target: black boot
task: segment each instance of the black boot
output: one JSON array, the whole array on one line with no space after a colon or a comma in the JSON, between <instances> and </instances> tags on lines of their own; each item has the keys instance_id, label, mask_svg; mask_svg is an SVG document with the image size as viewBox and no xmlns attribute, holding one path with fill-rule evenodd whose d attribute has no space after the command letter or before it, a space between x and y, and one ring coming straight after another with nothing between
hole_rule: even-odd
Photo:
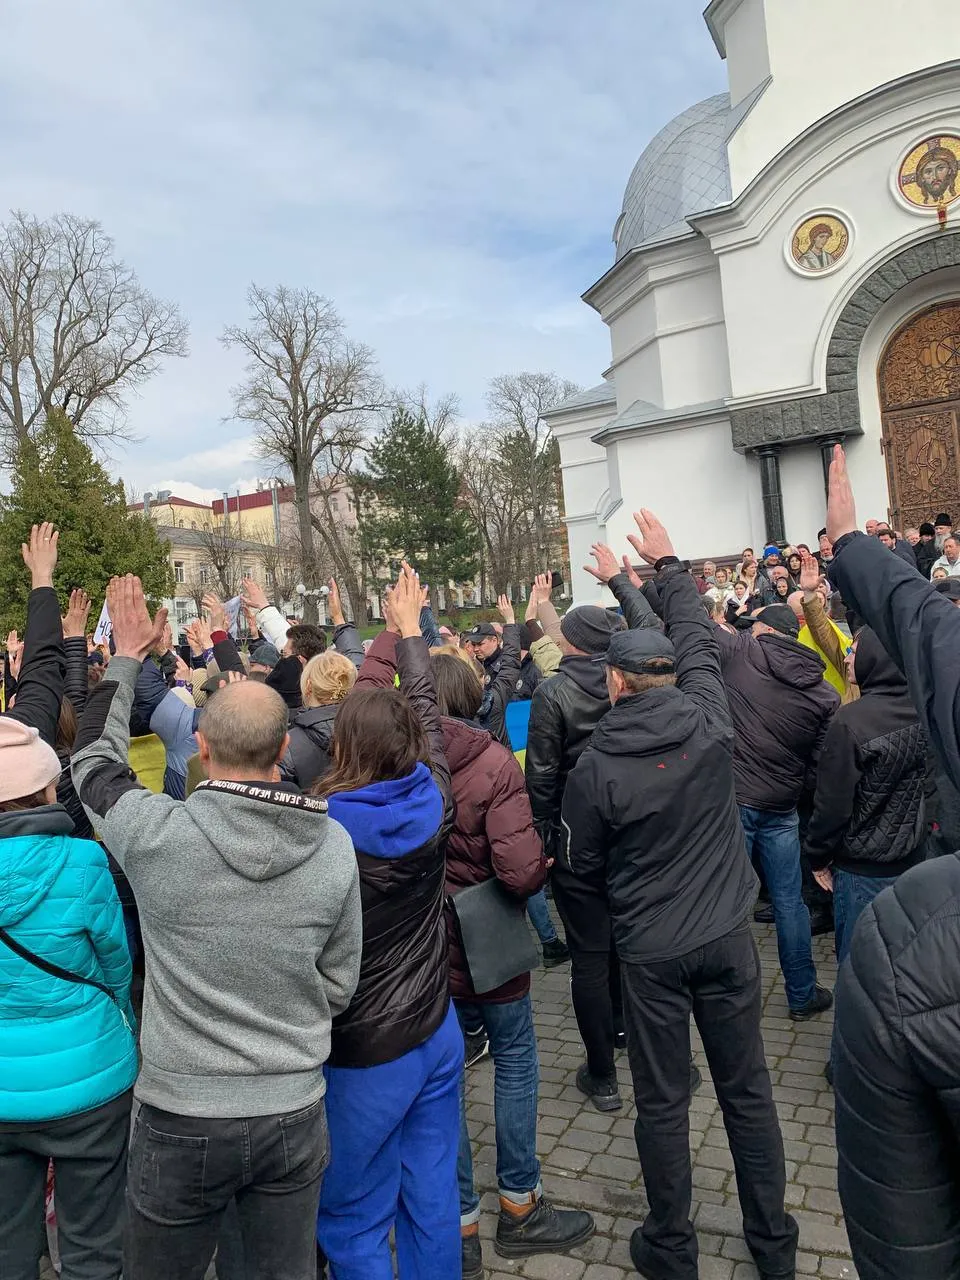
<instances>
[{"instance_id":1,"label":"black boot","mask_svg":"<svg viewBox=\"0 0 960 1280\"><path fill-rule=\"evenodd\" d=\"M461 1239L462 1251L462 1280L484 1280L484 1272L480 1239L477 1226L462 1229Z\"/></svg>"},{"instance_id":2,"label":"black boot","mask_svg":"<svg viewBox=\"0 0 960 1280\"><path fill-rule=\"evenodd\" d=\"M589 1098L600 1112L607 1112L621 1109L622 1103L616 1076L608 1080L598 1078L591 1074L587 1064L583 1064L577 1071L576 1080L576 1087Z\"/></svg>"},{"instance_id":3,"label":"black boot","mask_svg":"<svg viewBox=\"0 0 960 1280\"><path fill-rule=\"evenodd\" d=\"M804 1005L796 1009L789 1009L789 1016L792 1021L805 1021L829 1009L833 1003L832 993L829 989L816 985L813 997Z\"/></svg>"},{"instance_id":4,"label":"black boot","mask_svg":"<svg viewBox=\"0 0 960 1280\"><path fill-rule=\"evenodd\" d=\"M521 1258L543 1253L563 1253L583 1243L595 1233L595 1222L589 1213L577 1210L557 1210L541 1195L529 1208L516 1205L500 1196L501 1207L494 1247L497 1255L508 1258Z\"/></svg>"},{"instance_id":5,"label":"black boot","mask_svg":"<svg viewBox=\"0 0 960 1280\"><path fill-rule=\"evenodd\" d=\"M772 903L763 903L757 905L753 914L753 918L755 922L765 924L771 924L775 923L775 915Z\"/></svg>"},{"instance_id":6,"label":"black boot","mask_svg":"<svg viewBox=\"0 0 960 1280\"><path fill-rule=\"evenodd\" d=\"M563 939L558 937L554 940L542 944L544 967L548 969L564 964L570 960L570 953Z\"/></svg>"}]
</instances>

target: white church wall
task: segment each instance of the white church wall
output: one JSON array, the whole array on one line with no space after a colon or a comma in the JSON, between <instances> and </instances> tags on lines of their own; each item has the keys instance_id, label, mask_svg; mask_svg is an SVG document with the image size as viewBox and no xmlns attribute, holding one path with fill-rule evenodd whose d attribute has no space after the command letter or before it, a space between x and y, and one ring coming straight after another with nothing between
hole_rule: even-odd
<instances>
[{"instance_id":1,"label":"white church wall","mask_svg":"<svg viewBox=\"0 0 960 1280\"><path fill-rule=\"evenodd\" d=\"M623 503L608 521L605 538L619 556L628 550L627 535L636 531L632 515L641 505L653 509L676 539L678 555L693 559L714 555L736 555L747 545L756 544L757 536L753 510L746 499L751 469L750 463L731 449L729 420L723 415L714 420L670 431L648 432L618 441Z\"/></svg>"},{"instance_id":2,"label":"white church wall","mask_svg":"<svg viewBox=\"0 0 960 1280\"><path fill-rule=\"evenodd\" d=\"M770 75L770 60L763 0L741 0L732 9L725 26L725 47L731 102L736 106Z\"/></svg>"},{"instance_id":3,"label":"white church wall","mask_svg":"<svg viewBox=\"0 0 960 1280\"><path fill-rule=\"evenodd\" d=\"M659 344L664 407L670 409L722 400L729 395L729 364L725 331L722 322L712 322L695 328L681 329L661 337Z\"/></svg>"},{"instance_id":4,"label":"white church wall","mask_svg":"<svg viewBox=\"0 0 960 1280\"><path fill-rule=\"evenodd\" d=\"M784 449L780 456L781 489L786 537L793 544L799 541L805 542L816 550L818 530L824 526L826 500L820 451L814 444Z\"/></svg>"},{"instance_id":5,"label":"white church wall","mask_svg":"<svg viewBox=\"0 0 960 1280\"><path fill-rule=\"evenodd\" d=\"M806 0L799 6L779 0L764 0L765 28L771 81L733 136L729 145L733 194L738 195L782 148L829 112L883 84L953 57L960 48L960 7L933 0L869 0L869 4L826 0ZM726 29L728 60L733 67L763 67L755 46L764 33L747 0L742 0Z\"/></svg>"}]
</instances>

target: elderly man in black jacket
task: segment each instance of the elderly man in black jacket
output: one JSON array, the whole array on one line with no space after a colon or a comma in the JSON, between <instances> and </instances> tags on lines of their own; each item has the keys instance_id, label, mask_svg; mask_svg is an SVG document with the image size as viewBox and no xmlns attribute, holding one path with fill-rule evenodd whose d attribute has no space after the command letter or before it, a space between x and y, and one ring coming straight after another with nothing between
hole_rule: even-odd
<instances>
[{"instance_id":1,"label":"elderly man in black jacket","mask_svg":"<svg viewBox=\"0 0 960 1280\"><path fill-rule=\"evenodd\" d=\"M760 862L773 905L779 954L791 1019L804 1020L831 1007L831 991L817 985L812 952L810 914L803 899L797 803L808 775L813 776L831 717L839 705L839 694L823 679L825 667L818 654L798 642L799 624L792 610L784 605L771 605L760 610L750 632L731 633L716 627L726 689L735 733L734 770L737 797L749 854Z\"/></svg>"},{"instance_id":2,"label":"elderly man in black jacket","mask_svg":"<svg viewBox=\"0 0 960 1280\"><path fill-rule=\"evenodd\" d=\"M734 734L721 669L717 629L707 618L694 583L675 556L668 535L650 511L636 517L643 539L630 539L641 556L656 567L667 632L647 630L615 634L602 658L611 706L569 777L561 813L567 838L561 856L568 874L605 881L623 980L626 1031L637 1113L635 1136L651 1213L631 1239L631 1257L640 1274L652 1280L697 1280L697 1235L690 1221L689 1082L690 1014L696 1019L721 1105L735 1166L746 1241L764 1280L793 1280L798 1229L784 1209L785 1173L783 1146L760 1034L761 998L760 965L749 922L758 884L748 859L734 791Z\"/></svg>"},{"instance_id":3,"label":"elderly man in black jacket","mask_svg":"<svg viewBox=\"0 0 960 1280\"><path fill-rule=\"evenodd\" d=\"M960 856L953 854L914 866L866 907L858 923L838 984L835 1029L835 1075L839 1190L855 1262L861 1280L953 1280L960 1275L960 931ZM842 449L837 447L831 471L828 526L837 554L830 575L856 612L868 621L902 672L942 768L955 786L960 786L960 612L916 572L857 530L856 512Z\"/></svg>"},{"instance_id":4,"label":"elderly man in black jacket","mask_svg":"<svg viewBox=\"0 0 960 1280\"><path fill-rule=\"evenodd\" d=\"M557 674L539 684L532 698L525 766L526 779L534 819L548 857L556 859L561 843L559 816L567 779L594 730L610 706L601 669L592 660L607 649L611 635L624 627L624 618L597 605L570 609L561 622L563 656ZM586 1051L586 1062L577 1075L577 1085L601 1111L618 1110L622 1105L615 1069L616 1040L623 1037L619 969L612 946L605 887L600 879L573 877L559 863L551 874L554 899L563 921L571 960L571 988L575 1014ZM588 570L610 587L621 604L627 624L632 627L658 627L658 620L641 592L631 584L608 546L597 544L593 549L598 568Z\"/></svg>"}]
</instances>

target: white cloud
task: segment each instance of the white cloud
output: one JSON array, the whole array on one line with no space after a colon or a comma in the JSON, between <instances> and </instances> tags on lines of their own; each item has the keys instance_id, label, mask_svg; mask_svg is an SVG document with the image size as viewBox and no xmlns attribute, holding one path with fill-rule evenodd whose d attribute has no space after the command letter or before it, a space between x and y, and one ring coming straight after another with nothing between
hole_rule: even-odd
<instances>
[{"instance_id":1,"label":"white cloud","mask_svg":"<svg viewBox=\"0 0 960 1280\"><path fill-rule=\"evenodd\" d=\"M18 126L5 134L4 177L18 204L42 215L63 208L100 218L149 288L177 300L192 324L191 357L169 365L130 406L131 427L144 439L116 463L140 488L156 487L156 475L181 475L202 488L254 477L264 464L240 449L238 424L224 423L242 364L217 341L224 324L244 320L247 283L308 285L334 299L354 336L374 346L389 383L458 393L466 416L482 416L486 382L499 372L536 367L593 384L610 359L606 329L577 298L612 262L611 234L627 176L644 142L676 111L723 86L723 73L698 13L668 0L610 0L599 6L549 0L410 0L400 7L391 0L287 0L271 9L247 0L171 0L164 6L129 5L117 0L14 2L5 11L5 42L18 56L7 60L0 107Z\"/></svg>"}]
</instances>

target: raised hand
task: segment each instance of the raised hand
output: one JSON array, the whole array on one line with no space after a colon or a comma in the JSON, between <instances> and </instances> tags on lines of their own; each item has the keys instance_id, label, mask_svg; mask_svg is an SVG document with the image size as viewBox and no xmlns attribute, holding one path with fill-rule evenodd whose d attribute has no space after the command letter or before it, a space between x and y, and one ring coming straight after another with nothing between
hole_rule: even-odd
<instances>
[{"instance_id":1,"label":"raised hand","mask_svg":"<svg viewBox=\"0 0 960 1280\"><path fill-rule=\"evenodd\" d=\"M242 597L243 603L255 612L268 606L268 600L264 589L253 579L245 576L242 580Z\"/></svg>"},{"instance_id":2,"label":"raised hand","mask_svg":"<svg viewBox=\"0 0 960 1280\"><path fill-rule=\"evenodd\" d=\"M23 654L23 644L20 640L16 630L11 630L8 635L6 645L10 675L14 680L18 680Z\"/></svg>"},{"instance_id":3,"label":"raised hand","mask_svg":"<svg viewBox=\"0 0 960 1280\"><path fill-rule=\"evenodd\" d=\"M826 520L827 535L833 544L846 534L858 529L855 501L847 470L844 448L839 444L834 447L833 459L830 466Z\"/></svg>"},{"instance_id":4,"label":"raised hand","mask_svg":"<svg viewBox=\"0 0 960 1280\"><path fill-rule=\"evenodd\" d=\"M218 683L218 689L223 689L229 684L246 681L248 677L245 673L234 670L230 670L222 675Z\"/></svg>"},{"instance_id":5,"label":"raised hand","mask_svg":"<svg viewBox=\"0 0 960 1280\"><path fill-rule=\"evenodd\" d=\"M584 566L585 571L602 583L606 584L621 571L620 567L612 550L608 545L598 542L591 546L591 553L597 562L596 567L589 565Z\"/></svg>"},{"instance_id":6,"label":"raised hand","mask_svg":"<svg viewBox=\"0 0 960 1280\"><path fill-rule=\"evenodd\" d=\"M228 630L228 622L225 607L219 597L213 593L208 593L203 596L202 602L204 609L209 613L211 630Z\"/></svg>"},{"instance_id":7,"label":"raised hand","mask_svg":"<svg viewBox=\"0 0 960 1280\"><path fill-rule=\"evenodd\" d=\"M622 570L627 576L631 584L637 589L642 589L643 583L633 566L629 556L624 554L622 558Z\"/></svg>"},{"instance_id":8,"label":"raised hand","mask_svg":"<svg viewBox=\"0 0 960 1280\"><path fill-rule=\"evenodd\" d=\"M191 668L187 665L178 653L176 656L176 663L175 676L176 680L190 683L191 675Z\"/></svg>"},{"instance_id":9,"label":"raised hand","mask_svg":"<svg viewBox=\"0 0 960 1280\"><path fill-rule=\"evenodd\" d=\"M400 575L390 597L394 620L403 639L421 635L420 624L420 611L422 606L423 592L418 575L408 563L404 561Z\"/></svg>"},{"instance_id":10,"label":"raised hand","mask_svg":"<svg viewBox=\"0 0 960 1280\"><path fill-rule=\"evenodd\" d=\"M633 514L641 536L628 535L628 540L643 560L649 564L654 565L662 558L676 555L667 531L652 511L644 508Z\"/></svg>"},{"instance_id":11,"label":"raised hand","mask_svg":"<svg viewBox=\"0 0 960 1280\"><path fill-rule=\"evenodd\" d=\"M346 622L339 588L335 578L331 577L328 582L329 593L327 599L331 622L335 626L341 626Z\"/></svg>"},{"instance_id":12,"label":"raised hand","mask_svg":"<svg viewBox=\"0 0 960 1280\"><path fill-rule=\"evenodd\" d=\"M525 614L525 621L531 621L537 619L540 605L549 600L552 593L552 573L536 574L529 596Z\"/></svg>"},{"instance_id":13,"label":"raised hand","mask_svg":"<svg viewBox=\"0 0 960 1280\"><path fill-rule=\"evenodd\" d=\"M53 572L57 564L58 550L58 533L50 522L45 522L32 527L29 543L22 543L21 550L24 561L31 574L32 588L53 586Z\"/></svg>"},{"instance_id":14,"label":"raised hand","mask_svg":"<svg viewBox=\"0 0 960 1280\"><path fill-rule=\"evenodd\" d=\"M801 569L798 585L805 594L814 594L820 582L820 570L819 565L815 558L807 551L800 549L799 554L801 558Z\"/></svg>"},{"instance_id":15,"label":"raised hand","mask_svg":"<svg viewBox=\"0 0 960 1280\"><path fill-rule=\"evenodd\" d=\"M112 634L117 656L134 658L142 662L147 655L159 647L167 621L167 609L161 607L154 619L150 619L140 579L133 575L112 578L107 589L107 603L112 626Z\"/></svg>"},{"instance_id":16,"label":"raised hand","mask_svg":"<svg viewBox=\"0 0 960 1280\"><path fill-rule=\"evenodd\" d=\"M507 625L515 623L515 612L512 604L509 599L505 594L500 594L497 600L497 607L503 621Z\"/></svg>"},{"instance_id":17,"label":"raised hand","mask_svg":"<svg viewBox=\"0 0 960 1280\"><path fill-rule=\"evenodd\" d=\"M82 638L85 634L91 607L90 599L82 589L74 589L71 593L67 613L62 617L63 637Z\"/></svg>"}]
</instances>

